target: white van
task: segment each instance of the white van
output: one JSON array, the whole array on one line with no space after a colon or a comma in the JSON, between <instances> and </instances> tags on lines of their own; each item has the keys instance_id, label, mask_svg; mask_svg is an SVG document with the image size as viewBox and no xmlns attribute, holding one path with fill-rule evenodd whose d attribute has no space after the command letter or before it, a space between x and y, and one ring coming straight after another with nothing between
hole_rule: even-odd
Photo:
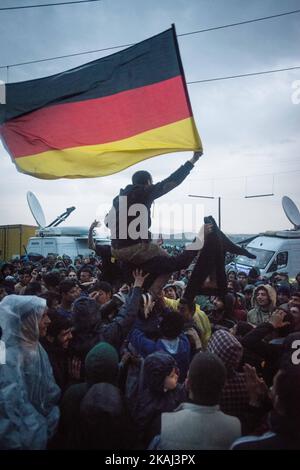
<instances>
[{"instance_id":1,"label":"white van","mask_svg":"<svg viewBox=\"0 0 300 470\"><path fill-rule=\"evenodd\" d=\"M79 255L89 255L94 254L94 251L88 248L88 227L50 227L37 230L37 236L30 238L27 245L27 254L33 253L35 254L39 254L45 257L51 253L61 256L65 254L69 256L74 260L75 257ZM97 244L110 244L110 240L105 238L100 238L96 237L95 240Z\"/></svg>"},{"instance_id":2,"label":"white van","mask_svg":"<svg viewBox=\"0 0 300 470\"><path fill-rule=\"evenodd\" d=\"M227 267L231 267L238 271L243 271L248 274L251 267L259 267L262 276L270 277L273 272L287 272L291 278L295 277L300 271L300 230L284 230L275 232L266 232L253 239L246 247L251 253L255 254L257 258L253 260L243 256L237 256Z\"/></svg>"}]
</instances>

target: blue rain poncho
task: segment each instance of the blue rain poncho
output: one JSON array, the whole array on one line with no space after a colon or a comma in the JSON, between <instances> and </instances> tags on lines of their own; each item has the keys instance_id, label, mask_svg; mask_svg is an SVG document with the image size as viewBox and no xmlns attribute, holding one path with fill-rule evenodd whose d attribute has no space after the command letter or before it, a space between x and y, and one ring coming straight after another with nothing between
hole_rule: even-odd
<instances>
[{"instance_id":1,"label":"blue rain poncho","mask_svg":"<svg viewBox=\"0 0 300 470\"><path fill-rule=\"evenodd\" d=\"M46 301L35 296L8 295L0 303L0 325L3 331L2 341L4 341L6 349L6 363L0 365L0 449L45 449L49 438L54 434L59 418L59 409L57 405L60 395L60 389L56 384L53 376L52 369L47 354L39 342L39 322L46 308Z\"/></svg>"}]
</instances>

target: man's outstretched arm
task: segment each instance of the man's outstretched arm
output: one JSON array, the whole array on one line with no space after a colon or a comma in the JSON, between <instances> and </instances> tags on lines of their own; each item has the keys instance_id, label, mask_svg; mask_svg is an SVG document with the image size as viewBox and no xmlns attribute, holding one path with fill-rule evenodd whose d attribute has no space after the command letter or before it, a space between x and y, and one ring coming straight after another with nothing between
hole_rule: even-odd
<instances>
[{"instance_id":1,"label":"man's outstretched arm","mask_svg":"<svg viewBox=\"0 0 300 470\"><path fill-rule=\"evenodd\" d=\"M173 173L169 177L164 180L149 187L147 190L150 194L150 196L153 200L158 198L162 196L181 184L188 175L193 168L195 163L197 162L202 155L202 151L197 151L199 152L194 152L193 157Z\"/></svg>"},{"instance_id":2,"label":"man's outstretched arm","mask_svg":"<svg viewBox=\"0 0 300 470\"><path fill-rule=\"evenodd\" d=\"M95 220L94 220L89 229L88 238L88 248L93 250L96 251L96 245L94 240L93 233L94 228L98 227L100 225L99 221Z\"/></svg>"}]
</instances>

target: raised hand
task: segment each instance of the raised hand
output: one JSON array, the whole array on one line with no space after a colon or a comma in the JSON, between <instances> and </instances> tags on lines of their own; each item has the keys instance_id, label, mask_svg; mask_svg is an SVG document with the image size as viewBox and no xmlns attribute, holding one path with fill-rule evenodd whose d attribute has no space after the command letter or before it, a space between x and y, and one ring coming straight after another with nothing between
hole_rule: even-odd
<instances>
[{"instance_id":1,"label":"raised hand","mask_svg":"<svg viewBox=\"0 0 300 470\"><path fill-rule=\"evenodd\" d=\"M248 364L245 364L243 368L244 373L246 381L246 385L249 395L249 403L255 405L259 404L261 398L268 394L268 389L263 379L258 376L255 368Z\"/></svg>"},{"instance_id":2,"label":"raised hand","mask_svg":"<svg viewBox=\"0 0 300 470\"><path fill-rule=\"evenodd\" d=\"M95 229L93 228L99 227L101 226L101 222L95 219L92 223L90 227L90 229Z\"/></svg>"},{"instance_id":3,"label":"raised hand","mask_svg":"<svg viewBox=\"0 0 300 470\"><path fill-rule=\"evenodd\" d=\"M99 292L97 291L95 291L89 294L89 296L90 298L96 301L99 295Z\"/></svg>"},{"instance_id":4,"label":"raised hand","mask_svg":"<svg viewBox=\"0 0 300 470\"><path fill-rule=\"evenodd\" d=\"M136 269L137 270L133 271L134 283L133 287L142 287L146 278L149 276L149 273L146 273L144 276L142 270Z\"/></svg>"},{"instance_id":5,"label":"raised hand","mask_svg":"<svg viewBox=\"0 0 300 470\"><path fill-rule=\"evenodd\" d=\"M286 312L279 310L281 309L276 309L272 314L269 320L269 321L273 326L275 328L281 328L285 326L291 324L288 322L284 322L284 319L286 315Z\"/></svg>"}]
</instances>

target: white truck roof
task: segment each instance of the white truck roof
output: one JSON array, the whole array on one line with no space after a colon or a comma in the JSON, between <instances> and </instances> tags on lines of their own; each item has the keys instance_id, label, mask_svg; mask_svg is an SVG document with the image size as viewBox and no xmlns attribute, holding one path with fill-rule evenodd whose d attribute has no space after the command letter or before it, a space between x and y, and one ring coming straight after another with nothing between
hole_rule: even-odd
<instances>
[{"instance_id":1,"label":"white truck roof","mask_svg":"<svg viewBox=\"0 0 300 470\"><path fill-rule=\"evenodd\" d=\"M280 238L284 238L291 239L300 238L300 230L282 230L280 231L267 231L263 233L260 233L259 236L276 237Z\"/></svg>"},{"instance_id":2,"label":"white truck roof","mask_svg":"<svg viewBox=\"0 0 300 470\"><path fill-rule=\"evenodd\" d=\"M88 227L80 226L64 226L62 227L51 227L41 228L37 229L36 234L38 236L71 236L75 237L80 236L88 236L89 229Z\"/></svg>"},{"instance_id":3,"label":"white truck roof","mask_svg":"<svg viewBox=\"0 0 300 470\"><path fill-rule=\"evenodd\" d=\"M288 236L287 237L283 230L282 232L269 232L261 234L250 242L247 246L250 247L263 249L272 251L276 251L281 249L284 244L297 242L297 240L299 244L300 235L296 236ZM283 233L283 235L276 235L279 233Z\"/></svg>"}]
</instances>

